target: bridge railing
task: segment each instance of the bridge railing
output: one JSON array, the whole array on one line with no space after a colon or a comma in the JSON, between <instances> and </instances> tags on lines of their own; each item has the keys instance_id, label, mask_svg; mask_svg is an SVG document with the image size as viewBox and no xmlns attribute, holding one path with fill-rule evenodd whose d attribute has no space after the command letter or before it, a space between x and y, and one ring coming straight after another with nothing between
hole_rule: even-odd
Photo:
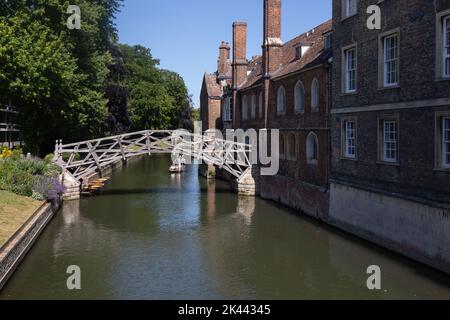
<instances>
[{"instance_id":1,"label":"bridge railing","mask_svg":"<svg viewBox=\"0 0 450 320\"><path fill-rule=\"evenodd\" d=\"M215 165L225 169L238 178L251 166L250 159L251 146L246 144L232 141L217 139L215 137L193 134L186 131L152 130L145 130L137 132L130 133L73 143L65 144L58 140L55 146L55 153L53 161L70 174L77 180L81 180L85 177L114 162L145 154L166 153L172 153L174 159L181 157L199 160L207 164Z\"/></svg>"}]
</instances>

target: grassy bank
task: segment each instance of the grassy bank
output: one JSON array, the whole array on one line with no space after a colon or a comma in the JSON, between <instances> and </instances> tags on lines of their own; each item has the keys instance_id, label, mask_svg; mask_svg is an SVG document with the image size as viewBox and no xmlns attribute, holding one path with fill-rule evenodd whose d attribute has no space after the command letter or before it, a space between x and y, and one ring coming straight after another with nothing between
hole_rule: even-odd
<instances>
[{"instance_id":1,"label":"grassy bank","mask_svg":"<svg viewBox=\"0 0 450 320\"><path fill-rule=\"evenodd\" d=\"M35 200L29 197L21 196L5 191L0 191L0 247L20 228L43 203L43 201Z\"/></svg>"}]
</instances>

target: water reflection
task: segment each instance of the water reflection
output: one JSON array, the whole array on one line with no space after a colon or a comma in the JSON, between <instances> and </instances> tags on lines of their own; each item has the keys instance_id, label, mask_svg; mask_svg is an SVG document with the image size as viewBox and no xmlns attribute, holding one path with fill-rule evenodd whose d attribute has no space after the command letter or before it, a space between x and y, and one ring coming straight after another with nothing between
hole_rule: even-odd
<instances>
[{"instance_id":1,"label":"water reflection","mask_svg":"<svg viewBox=\"0 0 450 320\"><path fill-rule=\"evenodd\" d=\"M167 171L171 157L153 156L142 161L130 163L114 175L104 191L95 197L65 203L62 209L42 235L3 292L0 298L69 299L125 298L164 299L249 299L374 298L378 299L399 298L450 298L449 281L445 276L306 218L297 216L294 212L258 198L236 196L225 181L199 179L196 166L191 166L181 175L170 175ZM366 269L371 263L382 267L382 285L384 290L378 292L368 291L366 287ZM82 291L75 292L65 289L66 269L72 263L82 268Z\"/></svg>"}]
</instances>

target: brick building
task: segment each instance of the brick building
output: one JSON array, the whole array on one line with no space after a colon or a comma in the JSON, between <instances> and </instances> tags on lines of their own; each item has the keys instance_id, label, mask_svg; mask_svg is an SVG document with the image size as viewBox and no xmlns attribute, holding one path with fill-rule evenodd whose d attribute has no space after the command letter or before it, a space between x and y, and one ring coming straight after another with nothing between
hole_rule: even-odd
<instances>
[{"instance_id":1,"label":"brick building","mask_svg":"<svg viewBox=\"0 0 450 320\"><path fill-rule=\"evenodd\" d=\"M450 21L450 0L425 1L421 0L383 1L378 3L381 10L381 30L369 30L366 24L368 17L366 10L375 1L365 0L333 0L333 46L334 56L332 86L333 90L331 123L332 139L332 170L330 184L330 222L358 235L446 271L450 270Z\"/></svg>"},{"instance_id":2,"label":"brick building","mask_svg":"<svg viewBox=\"0 0 450 320\"><path fill-rule=\"evenodd\" d=\"M222 42L219 48L219 54L217 71L211 74L205 73L203 79L202 87L200 95L200 113L202 124L202 132L211 129L222 129L222 122L223 120L221 115L222 103L222 98L225 87L230 85L232 77L231 63L230 58L230 48L229 43Z\"/></svg>"},{"instance_id":3,"label":"brick building","mask_svg":"<svg viewBox=\"0 0 450 320\"><path fill-rule=\"evenodd\" d=\"M247 24L243 22L234 22L232 27L233 41L233 55L231 63L231 77L220 77L222 52L219 56L218 71L212 75L205 75L201 106L204 128L233 129L280 129L280 170L278 176L260 176L260 195L264 198L274 200L316 217L325 218L328 212L329 124L328 120L330 95L329 87L331 54L331 21L326 22L286 42L281 39L282 16L281 12L282 0L264 0L264 35L261 54L247 60ZM220 94L221 113L217 113L218 102L210 97ZM215 126L210 125L215 122Z\"/></svg>"}]
</instances>

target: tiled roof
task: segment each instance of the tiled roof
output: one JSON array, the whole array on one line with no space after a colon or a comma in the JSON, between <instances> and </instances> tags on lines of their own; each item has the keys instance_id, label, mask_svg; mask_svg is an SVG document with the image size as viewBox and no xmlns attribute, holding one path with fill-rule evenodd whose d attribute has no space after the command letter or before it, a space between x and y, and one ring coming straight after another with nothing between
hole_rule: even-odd
<instances>
[{"instance_id":1,"label":"tiled roof","mask_svg":"<svg viewBox=\"0 0 450 320\"><path fill-rule=\"evenodd\" d=\"M204 78L205 83L207 91L208 97L218 97L222 96L222 88L220 84L218 83L216 74L211 74L205 73Z\"/></svg>"},{"instance_id":2,"label":"tiled roof","mask_svg":"<svg viewBox=\"0 0 450 320\"><path fill-rule=\"evenodd\" d=\"M324 58L327 54L324 50L324 39L323 34L332 30L332 20L330 20L316 27L308 32L304 33L293 39L285 43L282 50L282 63L279 69L271 74L272 78L281 77L300 70L306 68L322 63ZM258 84L262 81L262 74L263 70L262 61L262 57L258 56L249 61L249 66L250 72L245 82L240 87L240 89L248 88ZM307 45L311 47L303 55L300 59L296 59L295 52L295 48L300 45Z\"/></svg>"}]
</instances>

